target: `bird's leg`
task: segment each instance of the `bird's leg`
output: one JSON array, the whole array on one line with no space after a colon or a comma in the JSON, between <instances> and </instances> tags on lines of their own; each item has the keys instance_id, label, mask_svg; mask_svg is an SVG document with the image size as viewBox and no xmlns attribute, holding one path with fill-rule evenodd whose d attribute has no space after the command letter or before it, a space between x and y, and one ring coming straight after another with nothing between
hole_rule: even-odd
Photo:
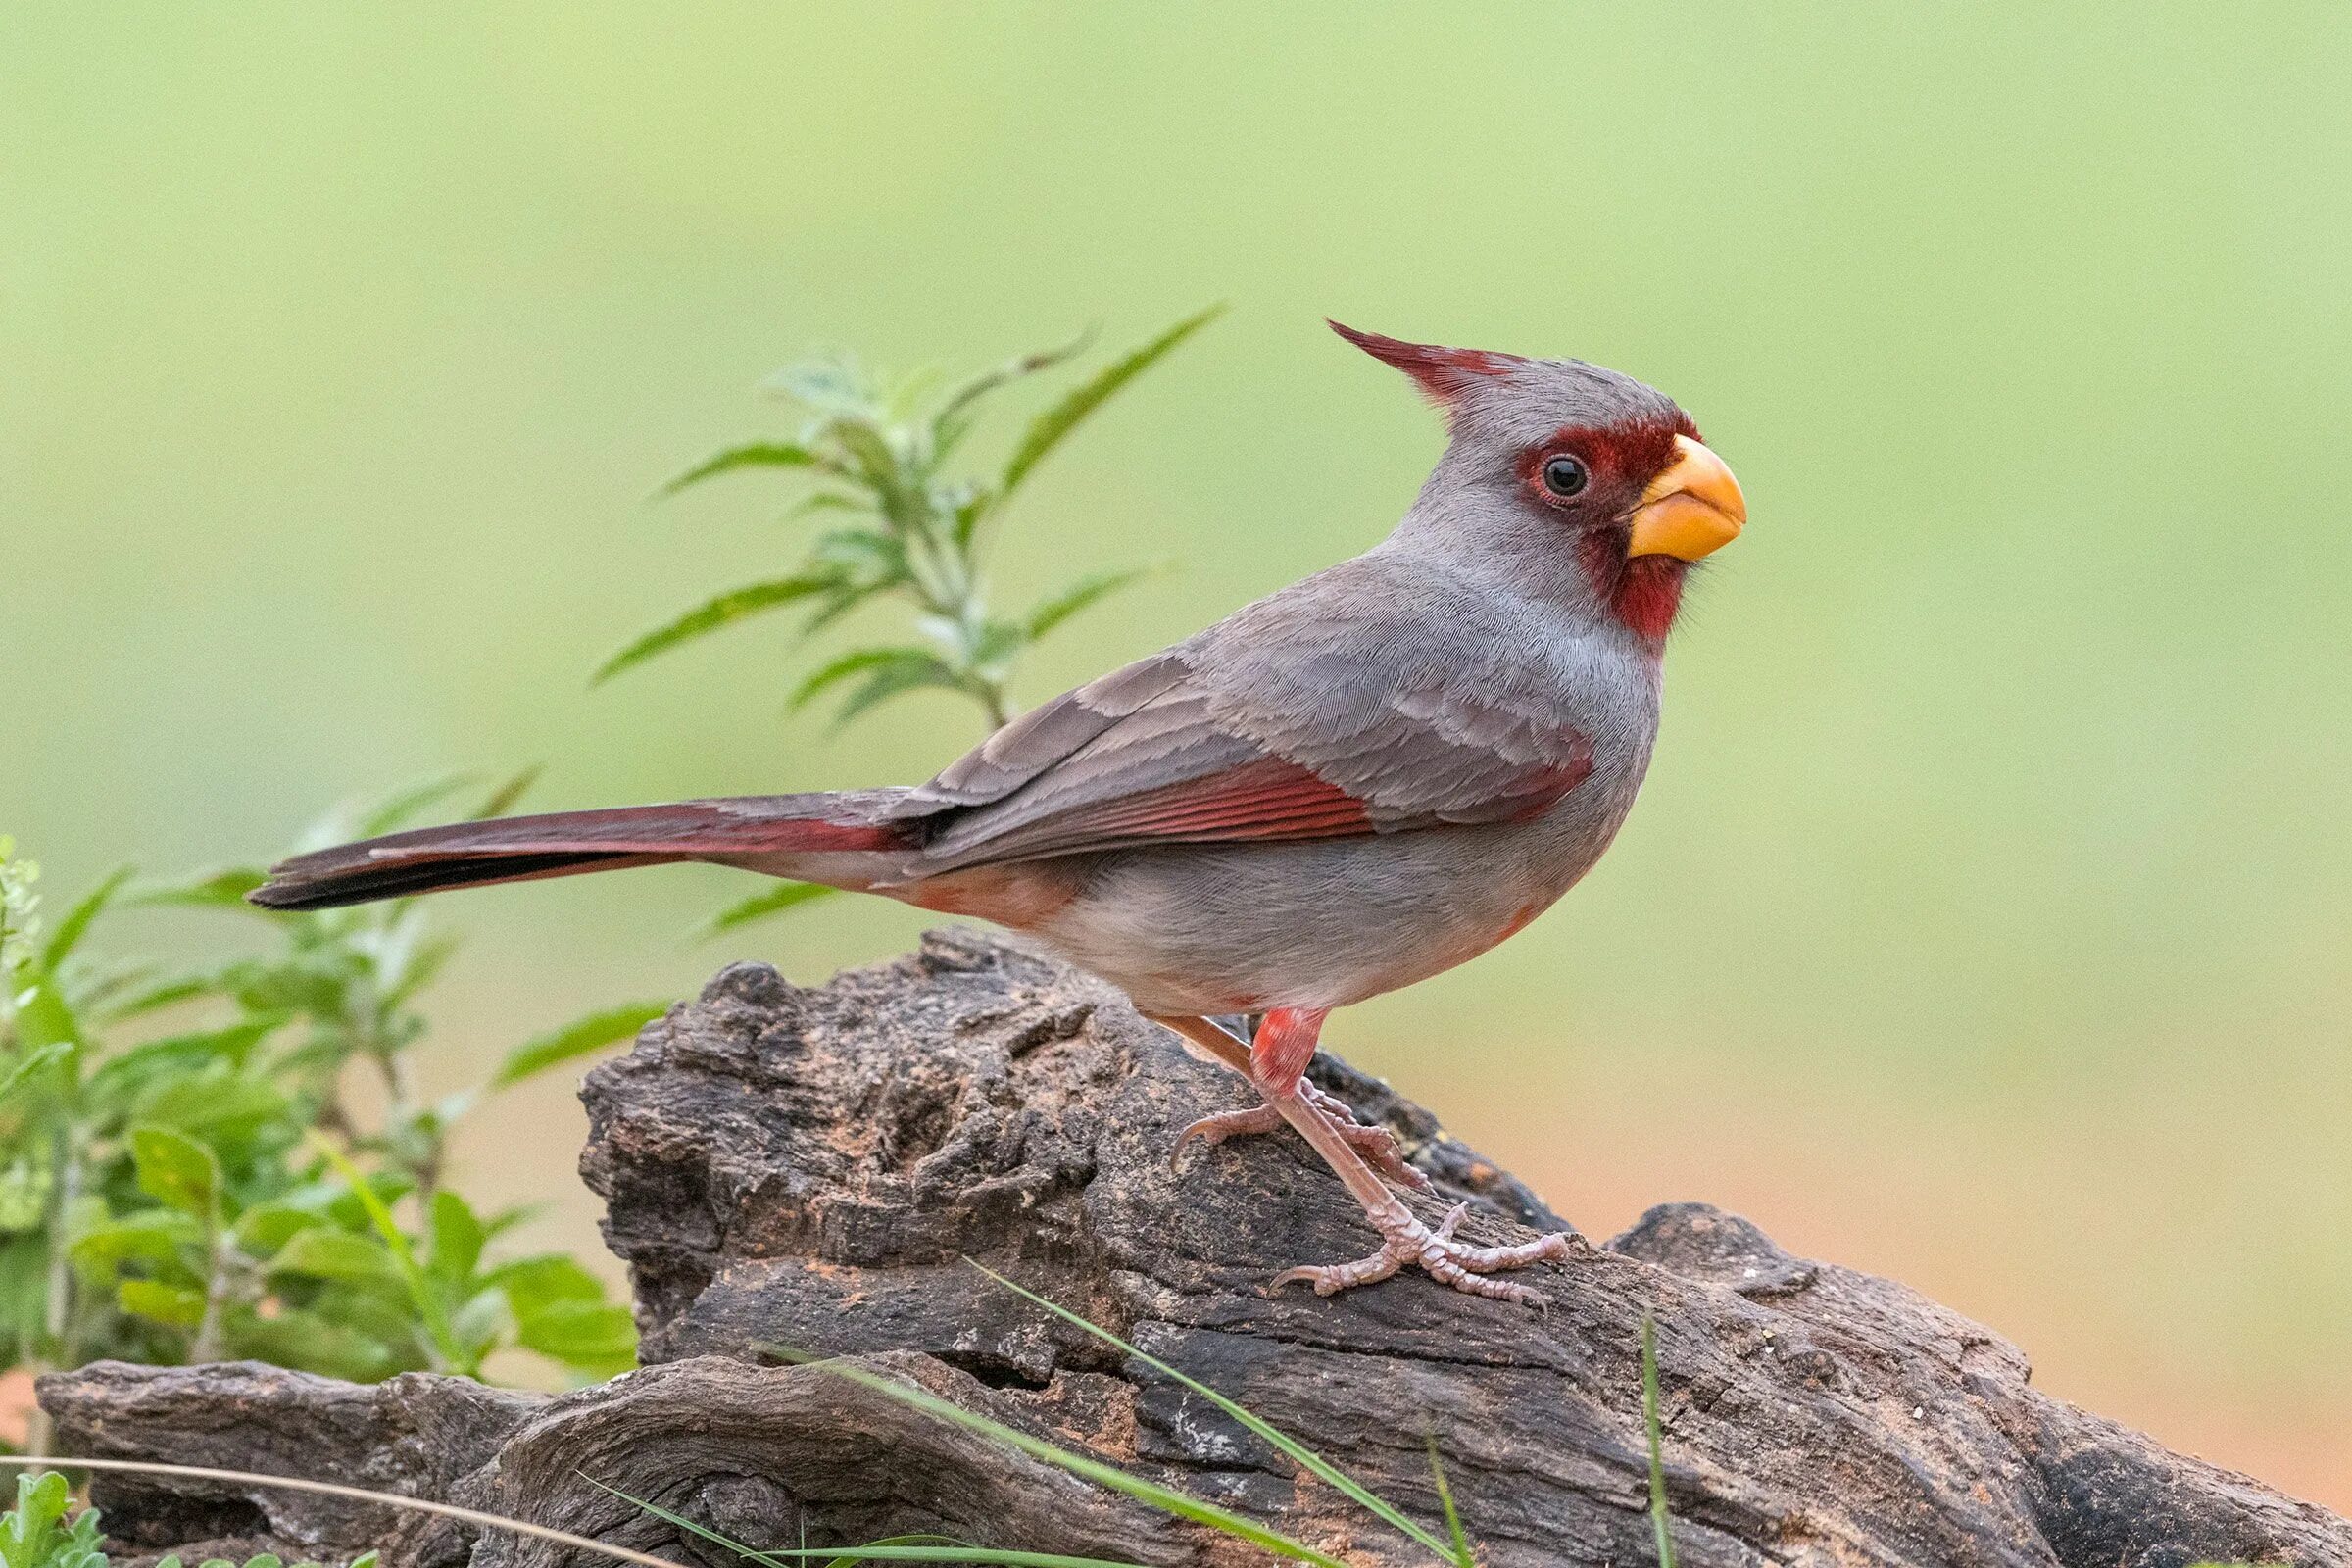
<instances>
[{"instance_id":1,"label":"bird's leg","mask_svg":"<svg viewBox=\"0 0 2352 1568\"><path fill-rule=\"evenodd\" d=\"M1380 1250L1349 1263L1293 1268L1272 1281L1273 1289L1301 1280L1323 1296L1389 1277L1407 1264L1417 1264L1435 1278L1464 1293L1539 1305L1543 1298L1527 1287L1485 1277L1491 1273L1569 1256L1571 1242L1566 1233L1551 1233L1518 1246L1476 1248L1452 1239L1467 1212L1467 1204L1456 1205L1434 1232L1416 1217L1300 1091L1303 1069L1312 1055L1326 1009L1275 1009L1267 1014L1250 1052L1251 1077L1267 1102L1308 1141L1357 1199L1384 1240Z\"/></svg>"},{"instance_id":2,"label":"bird's leg","mask_svg":"<svg viewBox=\"0 0 2352 1568\"><path fill-rule=\"evenodd\" d=\"M1386 1128L1359 1124L1348 1104L1300 1078L1298 1090L1336 1131L1388 1178L1418 1191L1435 1190L1427 1175L1408 1162L1395 1137ZM1213 1145L1232 1137L1274 1132L1284 1125L1282 1113L1270 1102L1247 1109L1202 1117L1185 1127L1170 1154L1173 1163L1195 1140ZM1214 1019L1195 1016L1159 1016L1155 1020L1203 1046L1228 1065L1249 1077L1252 1072L1250 1046Z\"/></svg>"}]
</instances>

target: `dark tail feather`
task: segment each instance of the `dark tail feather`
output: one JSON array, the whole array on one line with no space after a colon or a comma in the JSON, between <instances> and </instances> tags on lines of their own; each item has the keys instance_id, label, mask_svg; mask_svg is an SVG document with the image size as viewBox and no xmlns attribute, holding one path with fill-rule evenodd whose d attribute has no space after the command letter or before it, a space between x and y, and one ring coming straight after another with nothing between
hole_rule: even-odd
<instances>
[{"instance_id":1,"label":"dark tail feather","mask_svg":"<svg viewBox=\"0 0 2352 1568\"><path fill-rule=\"evenodd\" d=\"M294 861L273 869L271 882L250 895L250 902L267 908L294 911L322 909L464 887L562 876L674 860L684 857L634 856L585 852L549 852L472 857L421 863L393 861L336 872L306 874L290 871Z\"/></svg>"},{"instance_id":2,"label":"dark tail feather","mask_svg":"<svg viewBox=\"0 0 2352 1568\"><path fill-rule=\"evenodd\" d=\"M249 896L259 906L287 910L318 909L456 888L689 860L890 851L910 847L919 835L917 823L890 815L905 791L864 791L707 801L516 817L410 831L296 857L273 867L269 882Z\"/></svg>"}]
</instances>

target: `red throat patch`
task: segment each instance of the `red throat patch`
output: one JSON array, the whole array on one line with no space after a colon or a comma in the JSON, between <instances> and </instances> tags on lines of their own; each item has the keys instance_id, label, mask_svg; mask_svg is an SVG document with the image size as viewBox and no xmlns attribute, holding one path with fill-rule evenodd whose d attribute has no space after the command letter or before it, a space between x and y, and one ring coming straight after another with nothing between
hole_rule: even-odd
<instances>
[{"instance_id":1,"label":"red throat patch","mask_svg":"<svg viewBox=\"0 0 2352 1568\"><path fill-rule=\"evenodd\" d=\"M1626 541L1622 529L1589 531L1579 542L1580 562L1590 582L1620 622L1650 644L1662 646L1677 614L1689 563L1668 556L1652 555L1631 558L1624 556Z\"/></svg>"},{"instance_id":2,"label":"red throat patch","mask_svg":"<svg viewBox=\"0 0 2352 1568\"><path fill-rule=\"evenodd\" d=\"M1618 618L1637 634L1653 643L1663 643L1676 617L1689 564L1668 556L1645 556L1628 561L1613 602Z\"/></svg>"}]
</instances>

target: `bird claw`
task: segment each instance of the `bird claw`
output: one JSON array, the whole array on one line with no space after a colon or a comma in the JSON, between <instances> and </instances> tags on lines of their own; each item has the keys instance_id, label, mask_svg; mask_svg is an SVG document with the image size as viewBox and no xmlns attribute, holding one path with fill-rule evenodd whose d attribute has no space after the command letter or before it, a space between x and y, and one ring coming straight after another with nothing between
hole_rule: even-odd
<instances>
[{"instance_id":1,"label":"bird claw","mask_svg":"<svg viewBox=\"0 0 2352 1568\"><path fill-rule=\"evenodd\" d=\"M1344 1290L1389 1278L1407 1264L1416 1264L1438 1280L1460 1292L1539 1307L1546 1305L1543 1297L1528 1287L1485 1276L1494 1272L1520 1268L1541 1260L1563 1261L1572 1251L1569 1233L1549 1233L1522 1245L1480 1248L1453 1241L1453 1235L1469 1211L1467 1202L1455 1205L1434 1231L1397 1205L1399 1217L1371 1216L1385 1238L1380 1250L1365 1257L1343 1264L1301 1266L1286 1271L1271 1282L1270 1291L1279 1291L1291 1283L1308 1283L1318 1296L1328 1297Z\"/></svg>"},{"instance_id":2,"label":"bird claw","mask_svg":"<svg viewBox=\"0 0 2352 1568\"><path fill-rule=\"evenodd\" d=\"M1401 1146L1388 1128L1359 1123L1346 1102L1309 1084L1300 1083L1300 1091L1310 1107L1322 1115L1329 1126L1387 1178L1417 1192L1435 1192L1433 1181L1405 1158ZM1180 1134L1170 1155L1171 1166L1178 1164L1186 1148L1197 1140L1213 1146L1233 1137L1269 1133L1286 1125L1279 1109L1270 1103L1203 1117L1189 1124Z\"/></svg>"}]
</instances>

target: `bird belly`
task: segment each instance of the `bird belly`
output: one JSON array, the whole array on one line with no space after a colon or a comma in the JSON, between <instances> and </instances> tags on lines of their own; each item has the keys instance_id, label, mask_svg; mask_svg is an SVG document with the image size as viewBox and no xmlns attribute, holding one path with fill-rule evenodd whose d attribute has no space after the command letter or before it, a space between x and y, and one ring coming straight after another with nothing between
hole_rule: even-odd
<instances>
[{"instance_id":1,"label":"bird belly","mask_svg":"<svg viewBox=\"0 0 2352 1568\"><path fill-rule=\"evenodd\" d=\"M1030 931L1073 962L1121 987L1147 1012L1194 1014L1342 1005L1417 982L1468 960L1514 933L1565 892L1597 858L1616 823L1600 833L1578 813L1557 813L1536 822L1453 827L1390 835L1271 845L1156 847L1097 856L1079 893Z\"/></svg>"}]
</instances>

